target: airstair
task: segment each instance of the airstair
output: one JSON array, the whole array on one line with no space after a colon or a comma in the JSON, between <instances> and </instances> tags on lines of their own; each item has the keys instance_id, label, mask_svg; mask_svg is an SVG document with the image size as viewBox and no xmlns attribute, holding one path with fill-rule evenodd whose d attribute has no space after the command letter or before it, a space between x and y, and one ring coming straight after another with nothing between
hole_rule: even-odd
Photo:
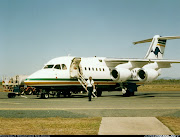
<instances>
[{"instance_id":1,"label":"airstair","mask_svg":"<svg viewBox=\"0 0 180 137\"><path fill-rule=\"evenodd\" d=\"M86 88L86 81L82 74L78 73L78 80L85 90L88 92L88 90Z\"/></svg>"},{"instance_id":2,"label":"airstair","mask_svg":"<svg viewBox=\"0 0 180 137\"><path fill-rule=\"evenodd\" d=\"M81 63L80 65L81 59L82 58L76 57L72 60L70 67L70 77L74 79L78 79L78 80L87 93L88 93L88 91L86 87L86 81L83 75ZM91 93L96 97L97 97L94 93L94 91Z\"/></svg>"}]
</instances>

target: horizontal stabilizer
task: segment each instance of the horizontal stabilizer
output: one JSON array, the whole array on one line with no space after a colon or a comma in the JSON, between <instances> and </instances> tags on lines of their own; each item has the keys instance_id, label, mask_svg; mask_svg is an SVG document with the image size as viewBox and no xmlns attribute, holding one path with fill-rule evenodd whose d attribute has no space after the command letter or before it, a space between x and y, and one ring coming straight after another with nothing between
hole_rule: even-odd
<instances>
[{"instance_id":1,"label":"horizontal stabilizer","mask_svg":"<svg viewBox=\"0 0 180 137\"><path fill-rule=\"evenodd\" d=\"M180 39L180 36L166 36L164 37L160 37L157 39L165 40L178 39Z\"/></svg>"},{"instance_id":2,"label":"horizontal stabilizer","mask_svg":"<svg viewBox=\"0 0 180 137\"><path fill-rule=\"evenodd\" d=\"M180 39L180 36L166 36L164 37L157 37L157 39L166 40L176 39ZM150 42L154 39L152 38L148 39L147 39L139 41L133 42L134 45L137 44Z\"/></svg>"},{"instance_id":3,"label":"horizontal stabilizer","mask_svg":"<svg viewBox=\"0 0 180 137\"><path fill-rule=\"evenodd\" d=\"M144 43L151 42L153 38L148 39L139 41L133 42L134 46L135 44Z\"/></svg>"}]
</instances>

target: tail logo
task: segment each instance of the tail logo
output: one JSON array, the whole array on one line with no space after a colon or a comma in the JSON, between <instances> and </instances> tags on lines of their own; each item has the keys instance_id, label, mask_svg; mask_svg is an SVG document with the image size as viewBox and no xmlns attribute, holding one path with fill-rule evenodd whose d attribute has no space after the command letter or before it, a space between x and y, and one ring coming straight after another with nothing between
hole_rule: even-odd
<instances>
[{"instance_id":1,"label":"tail logo","mask_svg":"<svg viewBox=\"0 0 180 137\"><path fill-rule=\"evenodd\" d=\"M159 53L163 54L157 46L154 51L152 49L151 53L152 51L158 59L158 53Z\"/></svg>"}]
</instances>

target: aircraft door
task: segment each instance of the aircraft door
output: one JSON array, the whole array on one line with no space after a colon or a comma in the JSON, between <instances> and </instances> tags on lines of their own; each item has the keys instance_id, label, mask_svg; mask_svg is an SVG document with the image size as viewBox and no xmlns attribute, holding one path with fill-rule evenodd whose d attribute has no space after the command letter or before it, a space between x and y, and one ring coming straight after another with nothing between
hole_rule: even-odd
<instances>
[{"instance_id":1,"label":"aircraft door","mask_svg":"<svg viewBox=\"0 0 180 137\"><path fill-rule=\"evenodd\" d=\"M70 68L70 74L71 78L78 78L80 73L82 76L82 69L80 64L81 60L81 58L74 58L72 61Z\"/></svg>"}]
</instances>

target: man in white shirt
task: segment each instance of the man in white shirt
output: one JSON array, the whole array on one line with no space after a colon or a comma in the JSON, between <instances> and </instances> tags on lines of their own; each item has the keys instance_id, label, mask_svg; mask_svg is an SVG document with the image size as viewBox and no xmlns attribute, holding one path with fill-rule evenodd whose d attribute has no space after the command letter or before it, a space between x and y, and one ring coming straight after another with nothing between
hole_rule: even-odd
<instances>
[{"instance_id":1,"label":"man in white shirt","mask_svg":"<svg viewBox=\"0 0 180 137\"><path fill-rule=\"evenodd\" d=\"M93 81L91 76L90 76L86 83L86 88L88 91L89 102L90 100L91 102L91 97L93 90L94 89L95 89L94 81Z\"/></svg>"}]
</instances>

